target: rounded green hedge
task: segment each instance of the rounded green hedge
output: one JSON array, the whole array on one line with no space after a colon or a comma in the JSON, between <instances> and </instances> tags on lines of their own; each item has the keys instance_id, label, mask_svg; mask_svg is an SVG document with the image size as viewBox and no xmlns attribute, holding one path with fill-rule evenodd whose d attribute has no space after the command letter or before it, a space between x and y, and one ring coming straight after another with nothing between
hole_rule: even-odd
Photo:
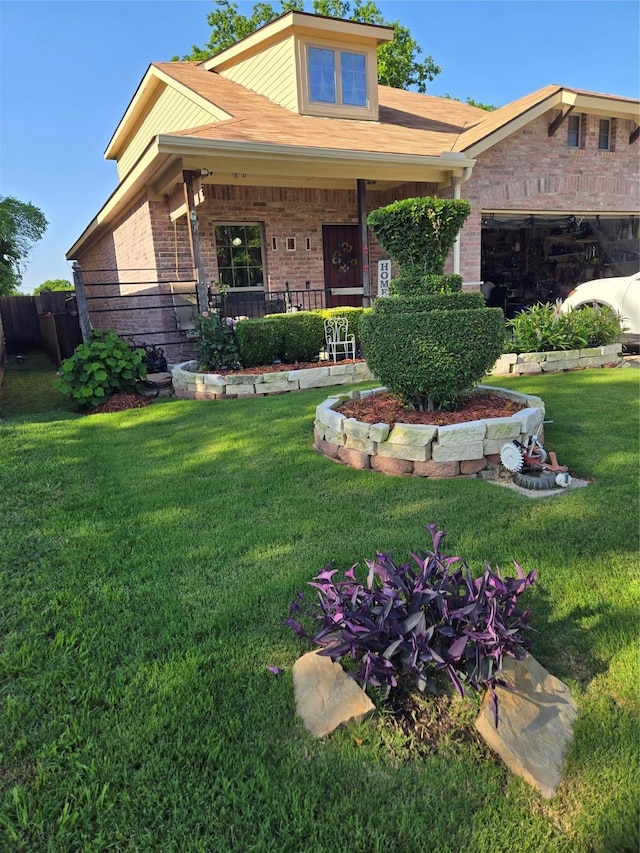
<instances>
[{"instance_id":1,"label":"rounded green hedge","mask_svg":"<svg viewBox=\"0 0 640 853\"><path fill-rule=\"evenodd\" d=\"M377 301L372 313L361 318L360 327L364 355L370 368L379 380L411 407L420 411L454 407L493 366L502 352L505 332L504 316L500 308L439 308L420 310L419 303L433 298L411 299L395 298ZM443 298L456 303L455 294ZM477 294L460 294L458 296L473 297Z\"/></svg>"}]
</instances>

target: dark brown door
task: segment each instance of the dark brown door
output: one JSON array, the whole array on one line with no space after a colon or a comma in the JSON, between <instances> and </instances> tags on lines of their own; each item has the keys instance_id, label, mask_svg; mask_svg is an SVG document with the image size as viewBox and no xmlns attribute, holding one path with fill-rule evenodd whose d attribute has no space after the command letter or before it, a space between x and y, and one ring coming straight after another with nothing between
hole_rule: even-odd
<instances>
[{"instance_id":1,"label":"dark brown door","mask_svg":"<svg viewBox=\"0 0 640 853\"><path fill-rule=\"evenodd\" d=\"M347 306L362 306L362 281L360 239L360 228L356 225L344 224L346 225L323 225L323 234L324 266L325 287L329 288L328 307Z\"/></svg>"}]
</instances>

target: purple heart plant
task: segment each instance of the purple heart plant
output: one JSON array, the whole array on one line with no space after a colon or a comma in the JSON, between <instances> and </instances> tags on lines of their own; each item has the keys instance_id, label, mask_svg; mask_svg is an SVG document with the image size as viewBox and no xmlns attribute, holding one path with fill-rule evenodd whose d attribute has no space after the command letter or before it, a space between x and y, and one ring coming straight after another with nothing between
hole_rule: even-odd
<instances>
[{"instance_id":1,"label":"purple heart plant","mask_svg":"<svg viewBox=\"0 0 640 853\"><path fill-rule=\"evenodd\" d=\"M534 570L525 575L519 564L514 561L517 577L502 577L485 562L483 574L474 580L463 558L447 556L439 550L444 533L429 525L433 550L412 554L409 562L397 566L390 554L378 553L374 559L365 561L369 570L365 584L357 581L354 564L340 579L334 579L338 572L330 562L309 584L317 590L317 600L312 603L300 591L290 606L290 616L286 623L300 636L323 648L319 653L337 661L348 655L360 667L349 674L363 686L380 687L386 693L397 686L399 677L406 674L414 680L418 690L436 692L435 674L445 672L460 695L464 696L464 686L489 689L496 728L498 724L498 703L495 686L509 687L500 677L504 655L523 660L530 645L529 611L517 609L517 599L535 580L538 573ZM307 632L300 618L321 626L315 633Z\"/></svg>"}]
</instances>

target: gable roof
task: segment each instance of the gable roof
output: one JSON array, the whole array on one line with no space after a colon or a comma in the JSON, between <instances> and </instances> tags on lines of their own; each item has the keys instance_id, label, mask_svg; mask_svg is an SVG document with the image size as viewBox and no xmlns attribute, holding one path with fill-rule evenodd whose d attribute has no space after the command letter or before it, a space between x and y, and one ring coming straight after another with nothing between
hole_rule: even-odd
<instances>
[{"instance_id":1,"label":"gable roof","mask_svg":"<svg viewBox=\"0 0 640 853\"><path fill-rule=\"evenodd\" d=\"M152 66L201 97L211 100L218 108L231 115L230 119L178 131L172 135L203 139L295 145L311 148L375 152L379 153L439 156L444 152L454 152L456 140L466 128L475 126L487 115L485 111L456 101L380 86L379 91L380 114L378 122L299 115L213 72L208 72L195 63L159 63Z\"/></svg>"},{"instance_id":2,"label":"gable roof","mask_svg":"<svg viewBox=\"0 0 640 853\"><path fill-rule=\"evenodd\" d=\"M485 113L483 120L471 128L465 130L456 145L456 150L466 153L470 157L475 157L520 128L552 109L564 109L569 108L605 116L630 119L638 122L640 118L640 102L632 99L564 87L557 85L548 85L489 113Z\"/></svg>"}]
</instances>

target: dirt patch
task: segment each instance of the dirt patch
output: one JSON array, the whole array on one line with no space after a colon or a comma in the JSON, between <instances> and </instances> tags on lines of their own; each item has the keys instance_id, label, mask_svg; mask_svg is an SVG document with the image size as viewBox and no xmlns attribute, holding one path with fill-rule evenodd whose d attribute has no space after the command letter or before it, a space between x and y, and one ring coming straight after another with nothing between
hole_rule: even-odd
<instances>
[{"instance_id":1,"label":"dirt patch","mask_svg":"<svg viewBox=\"0 0 640 853\"><path fill-rule=\"evenodd\" d=\"M490 393L481 393L473 394L470 399L451 412L419 412L406 408L401 401L388 392L381 392L361 399L353 400L343 404L336 410L346 416L368 424L385 423L392 427L397 423L421 424L441 426L491 418L509 417L527 406L514 402Z\"/></svg>"},{"instance_id":2,"label":"dirt patch","mask_svg":"<svg viewBox=\"0 0 640 853\"><path fill-rule=\"evenodd\" d=\"M151 404L153 399L136 394L117 393L112 395L104 402L100 404L88 414L114 413L130 409L143 407Z\"/></svg>"},{"instance_id":3,"label":"dirt patch","mask_svg":"<svg viewBox=\"0 0 640 853\"><path fill-rule=\"evenodd\" d=\"M431 755L454 754L461 745L470 745L477 756L485 760L498 761L475 728L474 722L478 712L478 703L470 698L462 700L456 694L448 693L438 696L399 689L388 701L387 707L389 714L385 718L385 725L389 725L400 738L400 756L408 760Z\"/></svg>"}]
</instances>

